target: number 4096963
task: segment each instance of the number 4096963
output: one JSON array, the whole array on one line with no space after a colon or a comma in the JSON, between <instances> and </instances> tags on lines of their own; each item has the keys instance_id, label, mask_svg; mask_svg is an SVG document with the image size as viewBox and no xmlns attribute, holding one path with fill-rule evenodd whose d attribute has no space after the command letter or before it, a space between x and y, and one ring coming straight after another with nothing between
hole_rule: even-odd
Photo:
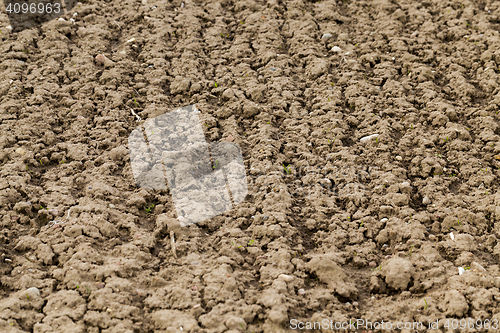
<instances>
[{"instance_id":1,"label":"number 4096963","mask_svg":"<svg viewBox=\"0 0 500 333\"><path fill-rule=\"evenodd\" d=\"M53 12L57 14L61 12L61 4L57 3L53 4L49 3L44 4L42 3L37 4L35 3L27 4L29 3L9 3L6 9L6 13L13 14L11 13L17 14L21 13L25 14L29 13L34 14L49 14Z\"/></svg>"}]
</instances>

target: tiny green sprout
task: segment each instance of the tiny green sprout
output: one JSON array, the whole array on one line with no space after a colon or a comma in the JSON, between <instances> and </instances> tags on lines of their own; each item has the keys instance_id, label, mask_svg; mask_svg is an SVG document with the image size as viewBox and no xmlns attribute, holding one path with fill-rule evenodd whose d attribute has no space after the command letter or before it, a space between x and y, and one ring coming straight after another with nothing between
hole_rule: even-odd
<instances>
[{"instance_id":1,"label":"tiny green sprout","mask_svg":"<svg viewBox=\"0 0 500 333\"><path fill-rule=\"evenodd\" d=\"M220 33L221 37L224 37L223 33Z\"/></svg>"},{"instance_id":2,"label":"tiny green sprout","mask_svg":"<svg viewBox=\"0 0 500 333\"><path fill-rule=\"evenodd\" d=\"M354 256L357 256L357 254L355 250L354 252Z\"/></svg>"},{"instance_id":3,"label":"tiny green sprout","mask_svg":"<svg viewBox=\"0 0 500 333\"><path fill-rule=\"evenodd\" d=\"M327 140L330 145L330 140L328 138Z\"/></svg>"},{"instance_id":4,"label":"tiny green sprout","mask_svg":"<svg viewBox=\"0 0 500 333\"><path fill-rule=\"evenodd\" d=\"M244 327L242 323L239 323L239 324L244 330Z\"/></svg>"},{"instance_id":5,"label":"tiny green sprout","mask_svg":"<svg viewBox=\"0 0 500 333\"><path fill-rule=\"evenodd\" d=\"M428 305L425 299L424 300L425 305L424 309L425 309L429 306Z\"/></svg>"},{"instance_id":6,"label":"tiny green sprout","mask_svg":"<svg viewBox=\"0 0 500 333\"><path fill-rule=\"evenodd\" d=\"M234 242L232 241L231 242L231 243L234 247Z\"/></svg>"},{"instance_id":7,"label":"tiny green sprout","mask_svg":"<svg viewBox=\"0 0 500 333\"><path fill-rule=\"evenodd\" d=\"M410 245L410 249L408 253L408 256L411 256L413 249L414 246L412 245Z\"/></svg>"},{"instance_id":8,"label":"tiny green sprout","mask_svg":"<svg viewBox=\"0 0 500 333\"><path fill-rule=\"evenodd\" d=\"M457 217L457 223L460 227L461 223Z\"/></svg>"},{"instance_id":9,"label":"tiny green sprout","mask_svg":"<svg viewBox=\"0 0 500 333\"><path fill-rule=\"evenodd\" d=\"M470 266L468 266L463 268L466 270L469 270L470 268Z\"/></svg>"},{"instance_id":10,"label":"tiny green sprout","mask_svg":"<svg viewBox=\"0 0 500 333\"><path fill-rule=\"evenodd\" d=\"M328 98L329 103L331 101L329 97Z\"/></svg>"},{"instance_id":11,"label":"tiny green sprout","mask_svg":"<svg viewBox=\"0 0 500 333\"><path fill-rule=\"evenodd\" d=\"M28 165L26 165L26 171L30 170L29 169Z\"/></svg>"},{"instance_id":12,"label":"tiny green sprout","mask_svg":"<svg viewBox=\"0 0 500 333\"><path fill-rule=\"evenodd\" d=\"M240 246L236 247L238 248L242 248L241 244Z\"/></svg>"},{"instance_id":13,"label":"tiny green sprout","mask_svg":"<svg viewBox=\"0 0 500 333\"><path fill-rule=\"evenodd\" d=\"M60 163L65 164L65 161L63 160L60 161L62 162Z\"/></svg>"},{"instance_id":14,"label":"tiny green sprout","mask_svg":"<svg viewBox=\"0 0 500 333\"><path fill-rule=\"evenodd\" d=\"M30 300L30 298L28 294L26 294L27 299Z\"/></svg>"},{"instance_id":15,"label":"tiny green sprout","mask_svg":"<svg viewBox=\"0 0 500 333\"><path fill-rule=\"evenodd\" d=\"M41 165L43 165L42 160L41 162L41 158L39 161Z\"/></svg>"},{"instance_id":16,"label":"tiny green sprout","mask_svg":"<svg viewBox=\"0 0 500 333\"><path fill-rule=\"evenodd\" d=\"M286 167L283 162L283 165L283 166L287 174L290 174L291 172L290 168L290 164L287 166Z\"/></svg>"},{"instance_id":17,"label":"tiny green sprout","mask_svg":"<svg viewBox=\"0 0 500 333\"><path fill-rule=\"evenodd\" d=\"M414 129L413 124L411 124L410 127L412 130Z\"/></svg>"},{"instance_id":18,"label":"tiny green sprout","mask_svg":"<svg viewBox=\"0 0 500 333\"><path fill-rule=\"evenodd\" d=\"M361 222L359 227L363 227L364 226L364 222Z\"/></svg>"},{"instance_id":19,"label":"tiny green sprout","mask_svg":"<svg viewBox=\"0 0 500 333\"><path fill-rule=\"evenodd\" d=\"M218 86L217 82L215 80L214 83L215 88L219 87Z\"/></svg>"},{"instance_id":20,"label":"tiny green sprout","mask_svg":"<svg viewBox=\"0 0 500 333\"><path fill-rule=\"evenodd\" d=\"M213 167L214 171L218 166L218 162L219 163L217 158L215 165Z\"/></svg>"},{"instance_id":21,"label":"tiny green sprout","mask_svg":"<svg viewBox=\"0 0 500 333\"><path fill-rule=\"evenodd\" d=\"M76 289L79 289L79 285L78 286L77 284Z\"/></svg>"},{"instance_id":22,"label":"tiny green sprout","mask_svg":"<svg viewBox=\"0 0 500 333\"><path fill-rule=\"evenodd\" d=\"M378 142L378 138L377 136L375 141L377 145L379 141Z\"/></svg>"},{"instance_id":23,"label":"tiny green sprout","mask_svg":"<svg viewBox=\"0 0 500 333\"><path fill-rule=\"evenodd\" d=\"M253 239L249 241L247 245L249 246L253 246L255 241Z\"/></svg>"},{"instance_id":24,"label":"tiny green sprout","mask_svg":"<svg viewBox=\"0 0 500 333\"><path fill-rule=\"evenodd\" d=\"M87 286L85 286L86 289L89 294L91 294L91 291L89 287Z\"/></svg>"},{"instance_id":25,"label":"tiny green sprout","mask_svg":"<svg viewBox=\"0 0 500 333\"><path fill-rule=\"evenodd\" d=\"M270 124L270 121L268 121L267 124Z\"/></svg>"},{"instance_id":26,"label":"tiny green sprout","mask_svg":"<svg viewBox=\"0 0 500 333\"><path fill-rule=\"evenodd\" d=\"M152 204L147 207L145 207L146 212L148 213L152 212L151 211L155 206L156 205Z\"/></svg>"}]
</instances>

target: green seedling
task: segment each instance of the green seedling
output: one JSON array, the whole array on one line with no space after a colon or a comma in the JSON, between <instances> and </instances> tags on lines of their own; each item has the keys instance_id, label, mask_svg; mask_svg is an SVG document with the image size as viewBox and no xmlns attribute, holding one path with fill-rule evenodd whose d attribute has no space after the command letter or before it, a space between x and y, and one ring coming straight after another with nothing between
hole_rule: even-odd
<instances>
[{"instance_id":1,"label":"green seedling","mask_svg":"<svg viewBox=\"0 0 500 333\"><path fill-rule=\"evenodd\" d=\"M329 97L328 98L329 103L331 101Z\"/></svg>"},{"instance_id":2,"label":"green seedling","mask_svg":"<svg viewBox=\"0 0 500 333\"><path fill-rule=\"evenodd\" d=\"M327 140L330 145L330 140L328 138Z\"/></svg>"},{"instance_id":3,"label":"green seedling","mask_svg":"<svg viewBox=\"0 0 500 333\"><path fill-rule=\"evenodd\" d=\"M290 168L290 164L287 166L286 167L283 163L283 166L287 174L290 174L291 172Z\"/></svg>"},{"instance_id":4,"label":"green seedling","mask_svg":"<svg viewBox=\"0 0 500 333\"><path fill-rule=\"evenodd\" d=\"M255 242L254 240L250 240L247 245L249 246L253 246Z\"/></svg>"},{"instance_id":5,"label":"green seedling","mask_svg":"<svg viewBox=\"0 0 500 333\"><path fill-rule=\"evenodd\" d=\"M47 210L49 209L45 207L44 208L41 204L39 209L42 210L44 209Z\"/></svg>"},{"instance_id":6,"label":"green seedling","mask_svg":"<svg viewBox=\"0 0 500 333\"><path fill-rule=\"evenodd\" d=\"M63 160L60 161L62 162L60 163L65 164L65 161Z\"/></svg>"},{"instance_id":7,"label":"green seedling","mask_svg":"<svg viewBox=\"0 0 500 333\"><path fill-rule=\"evenodd\" d=\"M360 228L364 226L364 222L361 222L359 228L360 226Z\"/></svg>"},{"instance_id":8,"label":"green seedling","mask_svg":"<svg viewBox=\"0 0 500 333\"><path fill-rule=\"evenodd\" d=\"M413 249L414 246L412 245L410 245L410 249L408 253L408 256L411 256Z\"/></svg>"},{"instance_id":9,"label":"green seedling","mask_svg":"<svg viewBox=\"0 0 500 333\"><path fill-rule=\"evenodd\" d=\"M218 163L219 163L217 159L216 162L214 166L213 167L214 170L218 168Z\"/></svg>"},{"instance_id":10,"label":"green seedling","mask_svg":"<svg viewBox=\"0 0 500 333\"><path fill-rule=\"evenodd\" d=\"M30 298L28 294L26 294L27 299L30 300Z\"/></svg>"},{"instance_id":11,"label":"green seedling","mask_svg":"<svg viewBox=\"0 0 500 333\"><path fill-rule=\"evenodd\" d=\"M357 252L355 250L354 252L354 256L357 256Z\"/></svg>"},{"instance_id":12,"label":"green seedling","mask_svg":"<svg viewBox=\"0 0 500 333\"><path fill-rule=\"evenodd\" d=\"M450 141L449 140L449 138L448 135L446 139L442 139L446 142Z\"/></svg>"},{"instance_id":13,"label":"green seedling","mask_svg":"<svg viewBox=\"0 0 500 333\"><path fill-rule=\"evenodd\" d=\"M375 141L377 145L379 141L377 136Z\"/></svg>"},{"instance_id":14,"label":"green seedling","mask_svg":"<svg viewBox=\"0 0 500 333\"><path fill-rule=\"evenodd\" d=\"M91 291L89 287L87 286L85 286L86 289L89 294L91 294Z\"/></svg>"},{"instance_id":15,"label":"green seedling","mask_svg":"<svg viewBox=\"0 0 500 333\"><path fill-rule=\"evenodd\" d=\"M219 87L218 86L217 82L215 80L214 83L215 88Z\"/></svg>"},{"instance_id":16,"label":"green seedling","mask_svg":"<svg viewBox=\"0 0 500 333\"><path fill-rule=\"evenodd\" d=\"M77 285L75 289L79 290L77 289L79 289L79 285Z\"/></svg>"},{"instance_id":17,"label":"green seedling","mask_svg":"<svg viewBox=\"0 0 500 333\"><path fill-rule=\"evenodd\" d=\"M43 166L43 164L41 160L41 158L39 161L42 166Z\"/></svg>"},{"instance_id":18,"label":"green seedling","mask_svg":"<svg viewBox=\"0 0 500 333\"><path fill-rule=\"evenodd\" d=\"M151 206L145 207L146 212L149 213L150 213L152 209L153 209L155 205L153 204L149 205Z\"/></svg>"},{"instance_id":19,"label":"green seedling","mask_svg":"<svg viewBox=\"0 0 500 333\"><path fill-rule=\"evenodd\" d=\"M470 266L468 266L463 268L466 270L469 270L470 268Z\"/></svg>"},{"instance_id":20,"label":"green seedling","mask_svg":"<svg viewBox=\"0 0 500 333\"><path fill-rule=\"evenodd\" d=\"M27 164L26 167L26 171L29 171L29 168Z\"/></svg>"},{"instance_id":21,"label":"green seedling","mask_svg":"<svg viewBox=\"0 0 500 333\"><path fill-rule=\"evenodd\" d=\"M424 298L424 302L425 304L424 309L428 308L428 305L425 299Z\"/></svg>"}]
</instances>

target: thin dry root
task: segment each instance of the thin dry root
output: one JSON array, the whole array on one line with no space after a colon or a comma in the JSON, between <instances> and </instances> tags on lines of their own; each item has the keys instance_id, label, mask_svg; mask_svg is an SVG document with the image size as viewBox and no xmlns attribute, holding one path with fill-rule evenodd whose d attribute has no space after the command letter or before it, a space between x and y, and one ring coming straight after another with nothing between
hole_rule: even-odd
<instances>
[{"instance_id":1,"label":"thin dry root","mask_svg":"<svg viewBox=\"0 0 500 333\"><path fill-rule=\"evenodd\" d=\"M173 255L177 260L176 249L176 248L174 236L174 232L172 231L170 231L171 240L171 244Z\"/></svg>"}]
</instances>

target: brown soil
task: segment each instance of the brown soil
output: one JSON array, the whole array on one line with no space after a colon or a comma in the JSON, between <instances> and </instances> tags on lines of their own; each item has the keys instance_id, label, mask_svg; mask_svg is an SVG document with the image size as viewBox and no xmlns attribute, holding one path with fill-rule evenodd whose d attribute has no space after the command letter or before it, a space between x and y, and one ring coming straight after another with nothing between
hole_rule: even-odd
<instances>
[{"instance_id":1,"label":"brown soil","mask_svg":"<svg viewBox=\"0 0 500 333\"><path fill-rule=\"evenodd\" d=\"M0 331L45 333L190 332L292 332L291 320L344 322L359 318L372 322L421 322L426 326L439 319L441 331L448 331L442 319L500 320L500 192L500 129L499 122L500 2L430 0L374 1L188 0L96 1L78 2L70 12L43 25L21 31L10 30L8 17L1 8L0 22ZM145 190L135 186L126 140L137 124L132 108L143 120L191 103L199 107L207 141L232 141L242 148L249 185L249 196L233 210L200 223L175 230L177 259L173 256L170 233L175 211L168 190ZM380 136L359 141L372 133Z\"/></svg>"}]
</instances>

